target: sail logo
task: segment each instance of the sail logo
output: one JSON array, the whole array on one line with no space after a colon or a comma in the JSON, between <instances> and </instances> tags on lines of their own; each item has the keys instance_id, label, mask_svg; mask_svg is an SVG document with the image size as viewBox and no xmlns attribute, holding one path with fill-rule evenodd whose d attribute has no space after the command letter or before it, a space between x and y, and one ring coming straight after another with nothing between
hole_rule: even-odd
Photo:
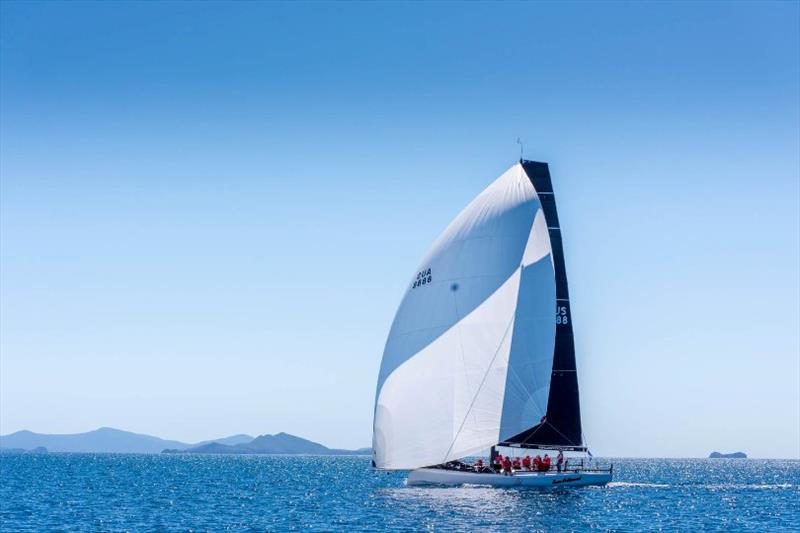
<instances>
[{"instance_id":1,"label":"sail logo","mask_svg":"<svg viewBox=\"0 0 800 533\"><path fill-rule=\"evenodd\" d=\"M568 324L569 320L566 306L557 306L556 317L556 324Z\"/></svg>"},{"instance_id":2,"label":"sail logo","mask_svg":"<svg viewBox=\"0 0 800 533\"><path fill-rule=\"evenodd\" d=\"M415 289L418 287L431 283L432 281L431 269L429 267L427 270L423 270L418 273L414 282L411 289Z\"/></svg>"}]
</instances>

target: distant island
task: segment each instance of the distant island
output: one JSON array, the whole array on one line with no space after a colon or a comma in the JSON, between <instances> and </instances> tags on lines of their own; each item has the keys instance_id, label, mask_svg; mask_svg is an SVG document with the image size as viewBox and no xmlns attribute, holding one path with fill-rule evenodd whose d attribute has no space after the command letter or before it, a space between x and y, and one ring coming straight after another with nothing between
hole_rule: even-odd
<instances>
[{"instance_id":1,"label":"distant island","mask_svg":"<svg viewBox=\"0 0 800 533\"><path fill-rule=\"evenodd\" d=\"M30 454L45 454L49 451L44 447L38 447L31 449L27 450L22 448L10 448L0 447L0 454L23 454L21 453Z\"/></svg>"},{"instance_id":2,"label":"distant island","mask_svg":"<svg viewBox=\"0 0 800 533\"><path fill-rule=\"evenodd\" d=\"M747 455L742 452L727 453L722 453L714 451L709 456L709 458L727 458L746 459Z\"/></svg>"},{"instance_id":3,"label":"distant island","mask_svg":"<svg viewBox=\"0 0 800 533\"><path fill-rule=\"evenodd\" d=\"M162 439L151 435L139 434L108 427L103 427L89 432L72 434L42 434L24 430L0 437L0 453L36 453L59 452L88 453L135 453L154 454L163 453L234 454L302 454L325 455L356 455L371 454L371 449L348 450L332 449L321 444L285 433L253 437L244 433L212 440L198 442L194 444Z\"/></svg>"}]
</instances>

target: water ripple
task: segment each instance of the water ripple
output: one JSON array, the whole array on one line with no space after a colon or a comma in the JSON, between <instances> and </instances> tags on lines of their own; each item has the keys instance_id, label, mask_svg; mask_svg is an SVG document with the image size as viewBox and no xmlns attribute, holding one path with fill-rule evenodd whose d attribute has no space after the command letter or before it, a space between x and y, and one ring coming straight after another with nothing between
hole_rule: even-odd
<instances>
[{"instance_id":1,"label":"water ripple","mask_svg":"<svg viewBox=\"0 0 800 533\"><path fill-rule=\"evenodd\" d=\"M659 531L711 529L733 531L800 531L800 461L615 459L615 481L606 487L566 488L544 491L482 487L434 488L406 487L403 472L379 472L371 469L366 457L195 456L50 454L44 455L0 455L0 531L308 531L468 531Z\"/></svg>"}]
</instances>

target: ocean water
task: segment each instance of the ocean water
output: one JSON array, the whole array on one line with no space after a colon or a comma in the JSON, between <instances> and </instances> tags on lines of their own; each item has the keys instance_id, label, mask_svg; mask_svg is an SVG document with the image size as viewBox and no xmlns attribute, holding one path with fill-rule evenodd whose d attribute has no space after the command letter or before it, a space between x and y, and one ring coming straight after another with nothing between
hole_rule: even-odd
<instances>
[{"instance_id":1,"label":"ocean water","mask_svg":"<svg viewBox=\"0 0 800 533\"><path fill-rule=\"evenodd\" d=\"M550 491L495 489L475 487L443 488L406 488L404 473L373 471L367 457L258 456L194 456L50 454L46 455L0 455L0 530L5 531L369 531L382 530L405 531L658 531L663 530L800 531L800 461L764 460L703 460L615 459L615 481L607 487L563 488Z\"/></svg>"}]
</instances>

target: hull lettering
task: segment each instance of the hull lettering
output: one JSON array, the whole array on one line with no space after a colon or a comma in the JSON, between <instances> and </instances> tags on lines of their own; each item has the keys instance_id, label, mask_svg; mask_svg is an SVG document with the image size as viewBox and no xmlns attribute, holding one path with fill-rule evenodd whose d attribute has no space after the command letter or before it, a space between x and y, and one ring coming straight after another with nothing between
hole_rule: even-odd
<instances>
[{"instance_id":1,"label":"hull lettering","mask_svg":"<svg viewBox=\"0 0 800 533\"><path fill-rule=\"evenodd\" d=\"M558 480L553 480L553 484L567 483L568 482L578 481L582 479L581 476L575 476L577 477L565 478Z\"/></svg>"}]
</instances>

